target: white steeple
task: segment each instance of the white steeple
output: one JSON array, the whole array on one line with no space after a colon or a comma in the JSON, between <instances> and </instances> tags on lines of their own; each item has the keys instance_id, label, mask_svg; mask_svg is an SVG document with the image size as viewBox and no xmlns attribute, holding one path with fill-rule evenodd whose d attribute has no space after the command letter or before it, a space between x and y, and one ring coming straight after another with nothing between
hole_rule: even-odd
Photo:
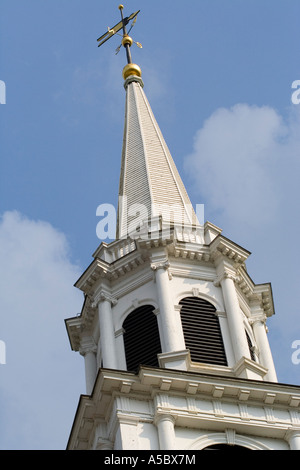
<instances>
[{"instance_id":1,"label":"white steeple","mask_svg":"<svg viewBox=\"0 0 300 470\"><path fill-rule=\"evenodd\" d=\"M143 219L145 221L161 216L164 222L175 224L197 224L196 215L163 136L157 123L143 89L142 79L136 75L131 75L125 80L126 98L126 109L119 194L120 200L117 238L124 237L133 230L129 227L135 228L135 212L139 210L139 220Z\"/></svg>"},{"instance_id":2,"label":"white steeple","mask_svg":"<svg viewBox=\"0 0 300 470\"><path fill-rule=\"evenodd\" d=\"M94 253L92 262L74 285L85 294L81 315L65 320L72 349L84 356L86 379L86 395L81 395L67 449L129 450L194 450L223 445L238 446L251 449L300 449L300 387L278 383L265 325L274 312L271 284L255 284L247 272L246 261L251 253L222 235L222 230L207 221L200 230L186 192L144 93L140 67L129 62L123 70L126 93L126 108L120 184L120 202L117 240L108 244L103 241ZM159 219L158 229L147 238L149 227L145 222L143 233L135 233L135 227L126 216L135 214L134 204L143 205L142 221ZM168 212L159 213L156 206L169 204L178 208L171 219ZM132 40L125 34L122 43L127 49L127 58ZM171 229L164 231L164 223L169 223ZM184 218L188 218L187 224L182 224Z\"/></svg>"}]
</instances>

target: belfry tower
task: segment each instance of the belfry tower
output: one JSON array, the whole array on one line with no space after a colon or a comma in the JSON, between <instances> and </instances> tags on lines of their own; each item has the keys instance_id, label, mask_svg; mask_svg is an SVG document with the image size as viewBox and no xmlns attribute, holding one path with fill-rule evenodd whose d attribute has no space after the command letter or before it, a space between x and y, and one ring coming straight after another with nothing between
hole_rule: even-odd
<instances>
[{"instance_id":1,"label":"belfry tower","mask_svg":"<svg viewBox=\"0 0 300 470\"><path fill-rule=\"evenodd\" d=\"M100 45L121 29L128 62L123 71L126 105L119 194L119 205L116 241L101 244L94 253L92 262L74 285L85 294L81 315L65 320L72 349L85 357L86 395L81 395L66 449L128 450L198 450L228 445L246 449L300 449L300 387L278 383L267 336L266 321L274 312L271 284L255 284L247 272L246 265L249 252L223 235L221 229L210 223L199 222L144 92L140 68L131 61L130 48L133 42L126 32L127 23L136 19L136 13L125 19L120 5L122 21L99 39Z\"/></svg>"}]
</instances>

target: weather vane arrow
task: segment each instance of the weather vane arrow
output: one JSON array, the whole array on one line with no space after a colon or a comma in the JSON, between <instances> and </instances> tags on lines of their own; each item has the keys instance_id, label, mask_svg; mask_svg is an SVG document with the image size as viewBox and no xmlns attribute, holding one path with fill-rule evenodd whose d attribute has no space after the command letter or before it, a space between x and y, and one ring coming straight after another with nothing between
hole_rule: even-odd
<instances>
[{"instance_id":1,"label":"weather vane arrow","mask_svg":"<svg viewBox=\"0 0 300 470\"><path fill-rule=\"evenodd\" d=\"M142 45L138 42L133 41L131 37L128 35L134 25L136 21L139 10L137 12L133 13L129 16L124 18L123 13L123 5L119 5L119 9L121 13L121 21L111 28L108 28L108 31L96 40L99 42L98 47L102 45L109 39L116 34L123 37L121 45L116 49L116 54L118 53L122 45L123 45L126 51L127 60L128 64L132 64L132 61L130 49L131 46L134 42L138 47L142 48ZM132 20L132 23L130 28L127 33L126 27ZM122 28L124 34L117 34Z\"/></svg>"}]
</instances>

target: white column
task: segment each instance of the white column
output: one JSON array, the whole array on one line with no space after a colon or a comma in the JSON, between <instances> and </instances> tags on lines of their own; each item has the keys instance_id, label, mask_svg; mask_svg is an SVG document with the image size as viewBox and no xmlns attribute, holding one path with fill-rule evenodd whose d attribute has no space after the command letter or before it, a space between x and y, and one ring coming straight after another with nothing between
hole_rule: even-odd
<instances>
[{"instance_id":1,"label":"white column","mask_svg":"<svg viewBox=\"0 0 300 470\"><path fill-rule=\"evenodd\" d=\"M265 379L269 381L277 382L277 377L274 364L272 355L267 336L265 323L266 317L265 315L261 315L258 317L253 319L252 322L254 336L259 350L259 358L261 365L268 369L268 373L266 375Z\"/></svg>"},{"instance_id":2,"label":"white column","mask_svg":"<svg viewBox=\"0 0 300 470\"><path fill-rule=\"evenodd\" d=\"M160 448L160 450L173 450L176 448L175 443L175 431L174 427L175 419L172 415L158 415L156 419L156 424L158 429L158 433Z\"/></svg>"},{"instance_id":3,"label":"white column","mask_svg":"<svg viewBox=\"0 0 300 470\"><path fill-rule=\"evenodd\" d=\"M80 354L84 357L85 365L86 390L86 392L89 396L91 394L95 383L97 372L97 363L96 356L97 348L92 338L84 338L81 342L80 349Z\"/></svg>"},{"instance_id":4,"label":"white column","mask_svg":"<svg viewBox=\"0 0 300 470\"><path fill-rule=\"evenodd\" d=\"M287 439L289 443L290 447L290 450L300 450L300 430L295 430L297 431L289 431L287 434Z\"/></svg>"},{"instance_id":5,"label":"white column","mask_svg":"<svg viewBox=\"0 0 300 470\"><path fill-rule=\"evenodd\" d=\"M116 351L114 326L111 305L117 301L111 298L108 294L102 291L98 298L98 311L99 317L100 335L102 363L104 368L108 368L117 369L118 367Z\"/></svg>"},{"instance_id":6,"label":"white column","mask_svg":"<svg viewBox=\"0 0 300 470\"><path fill-rule=\"evenodd\" d=\"M170 294L170 283L168 271L169 262L165 260L166 261L151 264L151 268L155 273L155 277L158 302L161 319L162 331L164 340L163 342L165 350L164 352L168 352L177 351L185 349L185 344L181 328L178 327L177 322L178 317L174 309L173 301Z\"/></svg>"},{"instance_id":7,"label":"white column","mask_svg":"<svg viewBox=\"0 0 300 470\"><path fill-rule=\"evenodd\" d=\"M237 363L242 357L251 358L246 336L245 331L242 315L238 300L234 282L234 278L231 274L224 272L220 279L225 306L228 322L234 354Z\"/></svg>"}]
</instances>

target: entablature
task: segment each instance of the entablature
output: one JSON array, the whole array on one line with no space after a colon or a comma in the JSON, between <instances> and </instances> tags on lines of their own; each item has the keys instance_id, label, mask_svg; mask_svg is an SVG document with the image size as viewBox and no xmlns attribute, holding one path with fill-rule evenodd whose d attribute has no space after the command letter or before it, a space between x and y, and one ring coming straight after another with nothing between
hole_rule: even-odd
<instances>
[{"instance_id":1,"label":"entablature","mask_svg":"<svg viewBox=\"0 0 300 470\"><path fill-rule=\"evenodd\" d=\"M299 430L300 422L300 387L296 386L238 378L215 376L197 373L153 368L142 366L137 374L109 369L100 369L92 395L81 396L67 448L74 449L87 444L98 424L99 420L107 424L107 438L112 438L120 417L122 422L130 420L130 423L147 422L155 422L162 413L174 417L175 426L181 426L206 429L236 429L246 433L284 439L287 432L294 429ZM95 423L91 423L94 416ZM135 401L139 403L138 409Z\"/></svg>"}]
</instances>

